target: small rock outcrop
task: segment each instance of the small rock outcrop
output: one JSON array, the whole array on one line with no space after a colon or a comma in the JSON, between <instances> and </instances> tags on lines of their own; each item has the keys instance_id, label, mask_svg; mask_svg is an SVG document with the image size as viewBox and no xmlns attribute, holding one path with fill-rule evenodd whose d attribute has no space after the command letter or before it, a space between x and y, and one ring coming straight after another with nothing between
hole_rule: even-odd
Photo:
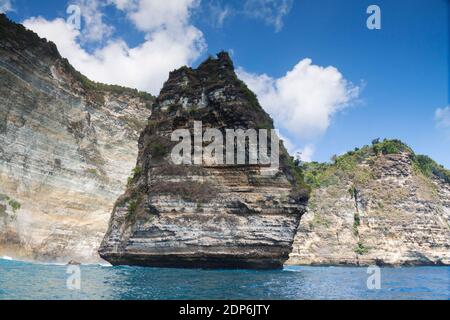
<instances>
[{"instance_id":1,"label":"small rock outcrop","mask_svg":"<svg viewBox=\"0 0 450 320\"><path fill-rule=\"evenodd\" d=\"M407 146L398 140L386 140L348 153L335 159L333 164L308 163L304 165L306 181L313 187L307 213L303 216L288 264L320 265L450 265L450 172L426 156L417 155Z\"/></svg>"},{"instance_id":2,"label":"small rock outcrop","mask_svg":"<svg viewBox=\"0 0 450 320\"><path fill-rule=\"evenodd\" d=\"M0 254L26 260L67 263L71 259L84 263L101 261L97 250L107 228L110 212L117 197L124 192L127 178L134 166L137 154L137 140L146 123L154 98L150 95L130 89L94 83L76 71L58 52L56 46L20 25L12 22L4 15L0 15Z\"/></svg>"},{"instance_id":3,"label":"small rock outcrop","mask_svg":"<svg viewBox=\"0 0 450 320\"><path fill-rule=\"evenodd\" d=\"M199 165L175 165L169 153L176 143L171 141L171 133L177 129L186 129L192 133L195 121L202 121L203 128L215 128L222 132L228 129L273 129L272 119L261 108L255 96L235 74L233 64L227 53L223 52L216 58L209 58L196 69L184 67L171 73L152 109L152 114L139 140L139 153L134 177L130 180L126 193L116 202L108 230L99 251L100 256L114 265L135 265L165 267L236 268L281 268L291 252L293 239L308 198L308 189L303 183L302 173L296 167L282 145L280 149L280 164L275 173L269 174L271 167L247 162L242 165L205 164L204 158Z\"/></svg>"}]
</instances>

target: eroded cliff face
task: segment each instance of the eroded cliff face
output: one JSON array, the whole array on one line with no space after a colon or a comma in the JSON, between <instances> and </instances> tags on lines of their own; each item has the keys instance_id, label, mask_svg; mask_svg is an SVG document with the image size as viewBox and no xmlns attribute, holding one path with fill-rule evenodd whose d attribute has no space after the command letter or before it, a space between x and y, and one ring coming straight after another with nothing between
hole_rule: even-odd
<instances>
[{"instance_id":1,"label":"eroded cliff face","mask_svg":"<svg viewBox=\"0 0 450 320\"><path fill-rule=\"evenodd\" d=\"M276 268L281 266L291 252L294 235L295 243L288 264L450 264L450 176L429 162L420 160L408 147L397 143L384 150L377 144L337 158L335 164L309 164L298 170L282 146L278 174L266 174L272 169L259 165L174 165L170 160L170 135L174 129L192 129L193 121L202 121L204 127L223 129L272 129L272 120L260 107L256 98L236 76L230 58L222 52L217 59L209 59L196 69L184 67L171 74L155 104L152 96L129 89L93 83L77 72L59 54L55 46L0 15L0 255L29 260L66 263L72 259L86 264L101 261L97 251L103 238L100 254L115 264L191 267L233 267ZM306 211L308 192L303 182L303 172L306 172L306 182L313 186L308 212L303 217L296 234L301 215ZM126 184L133 168L133 177Z\"/></svg>"},{"instance_id":2,"label":"eroded cliff face","mask_svg":"<svg viewBox=\"0 0 450 320\"><path fill-rule=\"evenodd\" d=\"M289 260L289 264L367 265L374 264L385 265L429 265L450 264L450 179L438 171L446 171L435 164L431 167L421 162L408 147L400 145L400 150L391 154L374 154L374 147L366 147L338 158L334 165L311 164L306 166L313 177L310 181L314 186L309 205L308 213L303 216L294 244L294 248Z\"/></svg>"},{"instance_id":3,"label":"eroded cliff face","mask_svg":"<svg viewBox=\"0 0 450 320\"><path fill-rule=\"evenodd\" d=\"M255 96L235 75L232 61L226 53L220 53L217 58L210 58L195 69L185 67L171 73L154 106L148 125L139 139L139 154L134 177L130 182L126 192L116 203L107 233L99 251L103 258L114 264L172 267L233 268L280 268L290 253L294 236L308 197L308 192L302 184L301 173L295 169L287 152L281 146L280 165L275 174L267 174L272 168L262 165L222 165L218 164L176 165L172 162L170 152L174 145L170 138L174 129L187 129L192 131L194 121L202 121L203 128L216 128L223 132L227 129L273 128L272 121L259 105Z\"/></svg>"},{"instance_id":4,"label":"eroded cliff face","mask_svg":"<svg viewBox=\"0 0 450 320\"><path fill-rule=\"evenodd\" d=\"M55 46L19 25L10 22L4 15L0 15L0 254L22 259L58 262L73 260L84 262L100 261L97 250L107 228L109 216L115 200L124 191L127 179L136 162L138 136L145 126L153 99L150 95L139 93L135 90L93 83L74 70L65 59L61 58Z\"/></svg>"}]
</instances>

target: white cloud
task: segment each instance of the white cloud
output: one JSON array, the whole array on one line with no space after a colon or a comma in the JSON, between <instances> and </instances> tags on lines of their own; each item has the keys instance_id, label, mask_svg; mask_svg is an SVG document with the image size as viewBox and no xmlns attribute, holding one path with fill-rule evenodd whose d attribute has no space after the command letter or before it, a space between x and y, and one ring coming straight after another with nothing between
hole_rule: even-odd
<instances>
[{"instance_id":1,"label":"white cloud","mask_svg":"<svg viewBox=\"0 0 450 320\"><path fill-rule=\"evenodd\" d=\"M9 0L0 0L0 13L4 13L13 10L11 1Z\"/></svg>"},{"instance_id":2,"label":"white cloud","mask_svg":"<svg viewBox=\"0 0 450 320\"><path fill-rule=\"evenodd\" d=\"M230 11L229 7L224 7L226 8L223 8L219 11L217 13L217 22L219 26L222 26L223 24L225 19L230 15Z\"/></svg>"},{"instance_id":3,"label":"white cloud","mask_svg":"<svg viewBox=\"0 0 450 320\"><path fill-rule=\"evenodd\" d=\"M145 41L135 47L131 48L121 39L108 39L105 45L91 53L83 49L80 43L82 37L81 32L66 24L65 20L61 18L49 21L41 17L35 17L28 19L23 22L26 27L33 30L41 36L55 42L62 55L67 58L75 68L93 80L106 83L121 85L148 91L154 94L158 94L170 71L183 65L192 63L206 48L202 32L189 23L191 10L197 5L197 1L191 0L130 0L112 0L119 10L124 10L127 16L137 29L145 33Z\"/></svg>"},{"instance_id":4,"label":"white cloud","mask_svg":"<svg viewBox=\"0 0 450 320\"><path fill-rule=\"evenodd\" d=\"M130 9L134 7L135 7L135 0L109 0L111 4L112 3L115 4L118 9L121 10L125 10Z\"/></svg>"},{"instance_id":5,"label":"white cloud","mask_svg":"<svg viewBox=\"0 0 450 320\"><path fill-rule=\"evenodd\" d=\"M294 0L247 0L235 2L232 2L228 0L209 0L203 2L203 10L201 10L199 17L207 21L211 25L218 28L222 27L226 19L233 17L241 19L248 19L249 18L263 20L265 23L274 27L276 32L280 32L283 27L283 20L290 12L293 6Z\"/></svg>"},{"instance_id":6,"label":"white cloud","mask_svg":"<svg viewBox=\"0 0 450 320\"><path fill-rule=\"evenodd\" d=\"M438 127L444 129L450 129L450 106L448 106L444 108L438 108L435 112L435 120Z\"/></svg>"},{"instance_id":7,"label":"white cloud","mask_svg":"<svg viewBox=\"0 0 450 320\"><path fill-rule=\"evenodd\" d=\"M315 152L315 146L312 144L307 144L302 147L298 148L295 143L294 143L288 138L287 137L280 134L280 139L282 140L285 147L289 153L291 155L297 158L300 158L301 161L307 162L311 162L313 156Z\"/></svg>"},{"instance_id":8,"label":"white cloud","mask_svg":"<svg viewBox=\"0 0 450 320\"><path fill-rule=\"evenodd\" d=\"M282 140L285 147L290 154L295 154L296 148L295 146L290 139L285 136L279 132L278 133L280 140Z\"/></svg>"},{"instance_id":9,"label":"white cloud","mask_svg":"<svg viewBox=\"0 0 450 320\"><path fill-rule=\"evenodd\" d=\"M174 32L181 31L185 28L188 23L192 9L196 8L200 4L200 0L141 0L127 1L124 6L123 0L121 0L119 6L128 12L128 16L139 30L147 32L151 32L163 29L170 30Z\"/></svg>"},{"instance_id":10,"label":"white cloud","mask_svg":"<svg viewBox=\"0 0 450 320\"><path fill-rule=\"evenodd\" d=\"M112 35L114 28L111 26L103 22L103 17L104 15L101 10L103 7L109 4L107 1L103 0L104 1L99 0L95 1L89 0L77 0L72 3L79 6L83 20L83 29L81 33L81 40L88 42L95 42L100 41Z\"/></svg>"},{"instance_id":11,"label":"white cloud","mask_svg":"<svg viewBox=\"0 0 450 320\"><path fill-rule=\"evenodd\" d=\"M305 162L311 162L312 160L312 158L315 152L315 146L311 144L309 144L304 147L298 150L295 154L299 154L301 160Z\"/></svg>"},{"instance_id":12,"label":"white cloud","mask_svg":"<svg viewBox=\"0 0 450 320\"><path fill-rule=\"evenodd\" d=\"M218 1L209 1L206 8L206 11L203 12L203 17L207 17L206 18L211 25L218 28L222 27L226 19L235 13L235 11L229 4L223 5Z\"/></svg>"},{"instance_id":13,"label":"white cloud","mask_svg":"<svg viewBox=\"0 0 450 320\"><path fill-rule=\"evenodd\" d=\"M297 139L310 140L321 136L327 130L334 115L349 105L359 94L359 87L353 85L343 78L342 74L335 68L331 66L325 68L317 65L313 65L311 59L303 59L290 71L283 77L275 79L265 74L259 75L248 73L242 69L238 69L239 77L256 93L263 108L270 113L278 127L287 131Z\"/></svg>"},{"instance_id":14,"label":"white cloud","mask_svg":"<svg viewBox=\"0 0 450 320\"><path fill-rule=\"evenodd\" d=\"M251 17L263 19L266 23L274 26L277 32L281 30L283 26L283 20L286 15L291 11L293 4L294 0L245 0L244 10L245 14Z\"/></svg>"}]
</instances>

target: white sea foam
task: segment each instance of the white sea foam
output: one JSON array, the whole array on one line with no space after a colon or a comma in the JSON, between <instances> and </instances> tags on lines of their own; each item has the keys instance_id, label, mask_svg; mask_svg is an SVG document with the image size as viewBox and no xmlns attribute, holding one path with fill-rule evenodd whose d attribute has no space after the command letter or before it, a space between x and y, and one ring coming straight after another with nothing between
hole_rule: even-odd
<instances>
[{"instance_id":1,"label":"white sea foam","mask_svg":"<svg viewBox=\"0 0 450 320\"><path fill-rule=\"evenodd\" d=\"M69 265L67 263L57 262L52 262L32 261L16 259L15 259L9 256L0 256L0 260L13 261L21 262L26 263L39 265L60 266L65 266ZM108 267L112 267L112 265L107 262L99 262L95 263L82 263L81 266L95 266Z\"/></svg>"},{"instance_id":2,"label":"white sea foam","mask_svg":"<svg viewBox=\"0 0 450 320\"><path fill-rule=\"evenodd\" d=\"M283 271L294 272L302 272L301 267L301 266L285 265L283 267Z\"/></svg>"},{"instance_id":3,"label":"white sea foam","mask_svg":"<svg viewBox=\"0 0 450 320\"><path fill-rule=\"evenodd\" d=\"M100 263L98 264L102 267L112 267L113 265L109 263L105 262L106 263Z\"/></svg>"}]
</instances>

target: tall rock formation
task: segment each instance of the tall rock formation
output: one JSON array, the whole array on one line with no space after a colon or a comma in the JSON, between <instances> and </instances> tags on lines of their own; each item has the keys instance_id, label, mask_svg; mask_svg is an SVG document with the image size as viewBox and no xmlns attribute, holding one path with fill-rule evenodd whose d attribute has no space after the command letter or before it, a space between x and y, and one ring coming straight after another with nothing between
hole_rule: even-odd
<instances>
[{"instance_id":1,"label":"tall rock formation","mask_svg":"<svg viewBox=\"0 0 450 320\"><path fill-rule=\"evenodd\" d=\"M313 186L308 212L302 219L290 258L289 264L366 265L374 264L385 265L435 265L450 264L450 172L427 157L416 155L409 147L397 140L375 141L372 146L366 146L336 158L333 164L308 163L304 165L306 181Z\"/></svg>"},{"instance_id":2,"label":"tall rock formation","mask_svg":"<svg viewBox=\"0 0 450 320\"><path fill-rule=\"evenodd\" d=\"M415 155L411 149L399 141L378 142L336 158L333 164L307 163L299 170L282 147L279 173L275 175L265 175L271 168L257 165L226 166L215 165L177 166L170 163L170 133L175 129L192 129L193 120L202 121L204 127L223 129L272 128L272 120L260 107L255 97L235 75L231 60L224 52L216 59L209 59L195 70L185 67L171 73L157 101L150 95L125 88L94 83L76 71L59 54L54 44L0 15L0 256L47 262L101 262L97 252L103 238L100 253L114 264L211 267L250 267L259 268L280 267L290 252L294 235L308 197L308 189L303 182L303 172L307 183L313 187L308 211L302 218L288 264L420 264L437 265L450 263L450 173L427 157Z\"/></svg>"},{"instance_id":3,"label":"tall rock formation","mask_svg":"<svg viewBox=\"0 0 450 320\"><path fill-rule=\"evenodd\" d=\"M222 51L216 58L209 58L196 69L184 67L171 73L154 105L149 123L139 139L139 154L134 177L130 182L126 192L116 203L107 233L99 251L101 256L113 264L119 264L170 267L280 268L288 257L301 215L305 209L308 193L302 175L282 146L280 153L280 166L273 175L269 174L270 168L263 165L233 165L207 164L203 161L201 165L176 165L172 162L170 152L175 144L171 140L171 133L178 128L192 130L194 121L201 121L204 128L215 128L223 132L227 129L273 129L272 121L260 106L255 96L235 75L233 64L228 55Z\"/></svg>"},{"instance_id":4,"label":"tall rock formation","mask_svg":"<svg viewBox=\"0 0 450 320\"><path fill-rule=\"evenodd\" d=\"M135 164L137 153L137 141L139 134L145 126L153 99L150 95L116 86L107 86L90 81L72 68L67 61L60 56L54 44L40 38L32 32L0 15L0 256L5 255L23 259L66 262L72 259L82 262L94 262L100 260L97 249L105 232L114 202L124 190L127 178Z\"/></svg>"}]
</instances>

